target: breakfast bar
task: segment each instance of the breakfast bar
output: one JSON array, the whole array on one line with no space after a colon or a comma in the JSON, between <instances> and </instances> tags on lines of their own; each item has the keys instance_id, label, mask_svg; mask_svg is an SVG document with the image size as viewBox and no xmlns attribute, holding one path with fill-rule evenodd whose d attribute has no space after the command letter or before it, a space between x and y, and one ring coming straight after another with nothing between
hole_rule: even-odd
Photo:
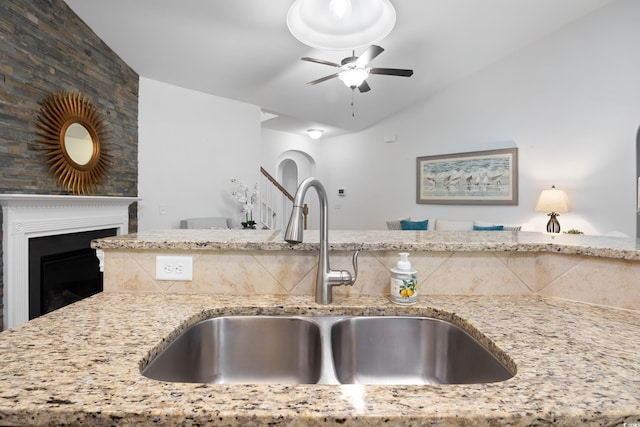
<instances>
[{"instance_id":1,"label":"breakfast bar","mask_svg":"<svg viewBox=\"0 0 640 427\"><path fill-rule=\"evenodd\" d=\"M497 232L482 236L470 235L432 233L402 235L373 232L331 232L331 256L337 263L354 249L364 251L361 265L363 285L335 293L332 305L316 305L308 288L317 249L312 231L302 245L290 245L279 240L279 233L268 231L228 234L212 231L184 234L185 229L100 239L93 246L104 251L106 291L3 332L0 336L0 425L21 425L302 426L397 426L440 425L444 426L629 425L640 422L640 364L637 354L640 343L640 312L627 308L544 294L546 288L569 284L571 271L612 264L624 274L633 273L638 257L632 241L580 236L554 236ZM184 329L203 319L227 315L267 315L427 316L452 322L471 334L516 373L507 381L479 384L380 385L344 384L201 384L156 381L142 376L141 369ZM422 275L418 303L409 307L390 303L382 285L366 286L373 276L364 273L371 268L379 274L400 250L411 252ZM194 257L193 282L165 283L152 279L152 260L158 254L189 254ZM492 295L481 283L486 280L480 266L488 262L504 264L516 279L510 282L505 272L493 274L501 284ZM448 262L478 269L475 277L453 274ZM447 288L442 277L448 275L477 287ZM208 292L202 276L215 276L222 285ZM547 276L545 288L537 288L535 274ZM236 281L253 280L244 287L229 284L234 276ZM226 274L214 259L218 257L226 267ZM250 266L258 263L262 278ZM587 298L600 298L598 289ZM614 304L626 299L610 297ZM568 257L558 262L550 257ZM606 283L615 294L614 283Z\"/></svg>"}]
</instances>

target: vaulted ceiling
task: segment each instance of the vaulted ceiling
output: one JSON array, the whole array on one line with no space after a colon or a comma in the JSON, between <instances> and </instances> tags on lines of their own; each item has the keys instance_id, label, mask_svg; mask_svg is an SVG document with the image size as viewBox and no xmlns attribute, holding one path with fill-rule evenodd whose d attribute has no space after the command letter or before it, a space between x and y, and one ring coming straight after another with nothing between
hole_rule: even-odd
<instances>
[{"instance_id":1,"label":"vaulted ceiling","mask_svg":"<svg viewBox=\"0 0 640 427\"><path fill-rule=\"evenodd\" d=\"M364 129L470 75L614 0L391 0L396 9L397 21L392 33L379 43L386 50L370 64L376 67L409 68L415 70L411 78L371 75L367 80L372 90L365 93L353 92L336 78L314 86L305 83L335 72L333 68L320 64L301 61L301 57L310 56L339 63L351 51L327 51L310 48L293 37L287 29L286 16L292 0L65 0L68 5L126 62L141 76L191 89L253 104L279 117L263 122L264 127L302 134L306 128L317 127L325 129L327 136Z\"/></svg>"}]
</instances>

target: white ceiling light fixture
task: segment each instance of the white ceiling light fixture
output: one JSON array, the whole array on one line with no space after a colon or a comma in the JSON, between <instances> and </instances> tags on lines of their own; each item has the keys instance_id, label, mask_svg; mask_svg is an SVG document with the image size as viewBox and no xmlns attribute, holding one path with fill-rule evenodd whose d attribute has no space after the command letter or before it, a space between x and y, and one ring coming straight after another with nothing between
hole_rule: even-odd
<instances>
[{"instance_id":1,"label":"white ceiling light fixture","mask_svg":"<svg viewBox=\"0 0 640 427\"><path fill-rule=\"evenodd\" d=\"M352 89L358 88L366 79L369 75L368 69L363 68L351 68L353 69L348 69L339 73L338 78L345 83L346 86Z\"/></svg>"},{"instance_id":2,"label":"white ceiling light fixture","mask_svg":"<svg viewBox=\"0 0 640 427\"><path fill-rule=\"evenodd\" d=\"M333 15L339 19L344 19L350 16L352 9L351 0L330 0L329 8Z\"/></svg>"},{"instance_id":3,"label":"white ceiling light fixture","mask_svg":"<svg viewBox=\"0 0 640 427\"><path fill-rule=\"evenodd\" d=\"M316 140L320 138L322 135L324 131L321 129L308 129L307 132L308 136L312 139Z\"/></svg>"},{"instance_id":4,"label":"white ceiling light fixture","mask_svg":"<svg viewBox=\"0 0 640 427\"><path fill-rule=\"evenodd\" d=\"M313 48L329 50L348 50L355 49L376 43L385 38L392 30L396 21L396 11L389 0L296 0L290 8L287 15L287 25L292 35L301 42Z\"/></svg>"}]
</instances>

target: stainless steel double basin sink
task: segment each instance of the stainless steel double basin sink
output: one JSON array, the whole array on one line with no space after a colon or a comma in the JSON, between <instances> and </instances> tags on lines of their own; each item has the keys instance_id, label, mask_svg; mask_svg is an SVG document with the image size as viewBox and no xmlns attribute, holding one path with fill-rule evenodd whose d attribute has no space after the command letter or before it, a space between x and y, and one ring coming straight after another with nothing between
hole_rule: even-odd
<instances>
[{"instance_id":1,"label":"stainless steel double basin sink","mask_svg":"<svg viewBox=\"0 0 640 427\"><path fill-rule=\"evenodd\" d=\"M149 378L162 381L199 383L344 384L386 384L401 385L485 383L503 381L515 375L506 367L484 346L462 329L449 322L426 317L348 316L257 316L227 316L208 319L191 326L174 340L143 369L142 374Z\"/></svg>"}]
</instances>

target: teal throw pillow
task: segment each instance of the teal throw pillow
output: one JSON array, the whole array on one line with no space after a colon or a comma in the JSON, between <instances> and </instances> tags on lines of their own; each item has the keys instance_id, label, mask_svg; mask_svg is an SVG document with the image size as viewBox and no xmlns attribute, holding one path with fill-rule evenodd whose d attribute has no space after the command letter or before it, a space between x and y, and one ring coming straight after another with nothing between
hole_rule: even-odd
<instances>
[{"instance_id":1,"label":"teal throw pillow","mask_svg":"<svg viewBox=\"0 0 640 427\"><path fill-rule=\"evenodd\" d=\"M427 230L428 226L428 220L421 221L417 221L401 220L400 222L402 231L403 230Z\"/></svg>"},{"instance_id":2,"label":"teal throw pillow","mask_svg":"<svg viewBox=\"0 0 640 427\"><path fill-rule=\"evenodd\" d=\"M473 230L487 231L501 231L505 228L504 227L503 225L483 226L478 226L474 225L473 228Z\"/></svg>"}]
</instances>

